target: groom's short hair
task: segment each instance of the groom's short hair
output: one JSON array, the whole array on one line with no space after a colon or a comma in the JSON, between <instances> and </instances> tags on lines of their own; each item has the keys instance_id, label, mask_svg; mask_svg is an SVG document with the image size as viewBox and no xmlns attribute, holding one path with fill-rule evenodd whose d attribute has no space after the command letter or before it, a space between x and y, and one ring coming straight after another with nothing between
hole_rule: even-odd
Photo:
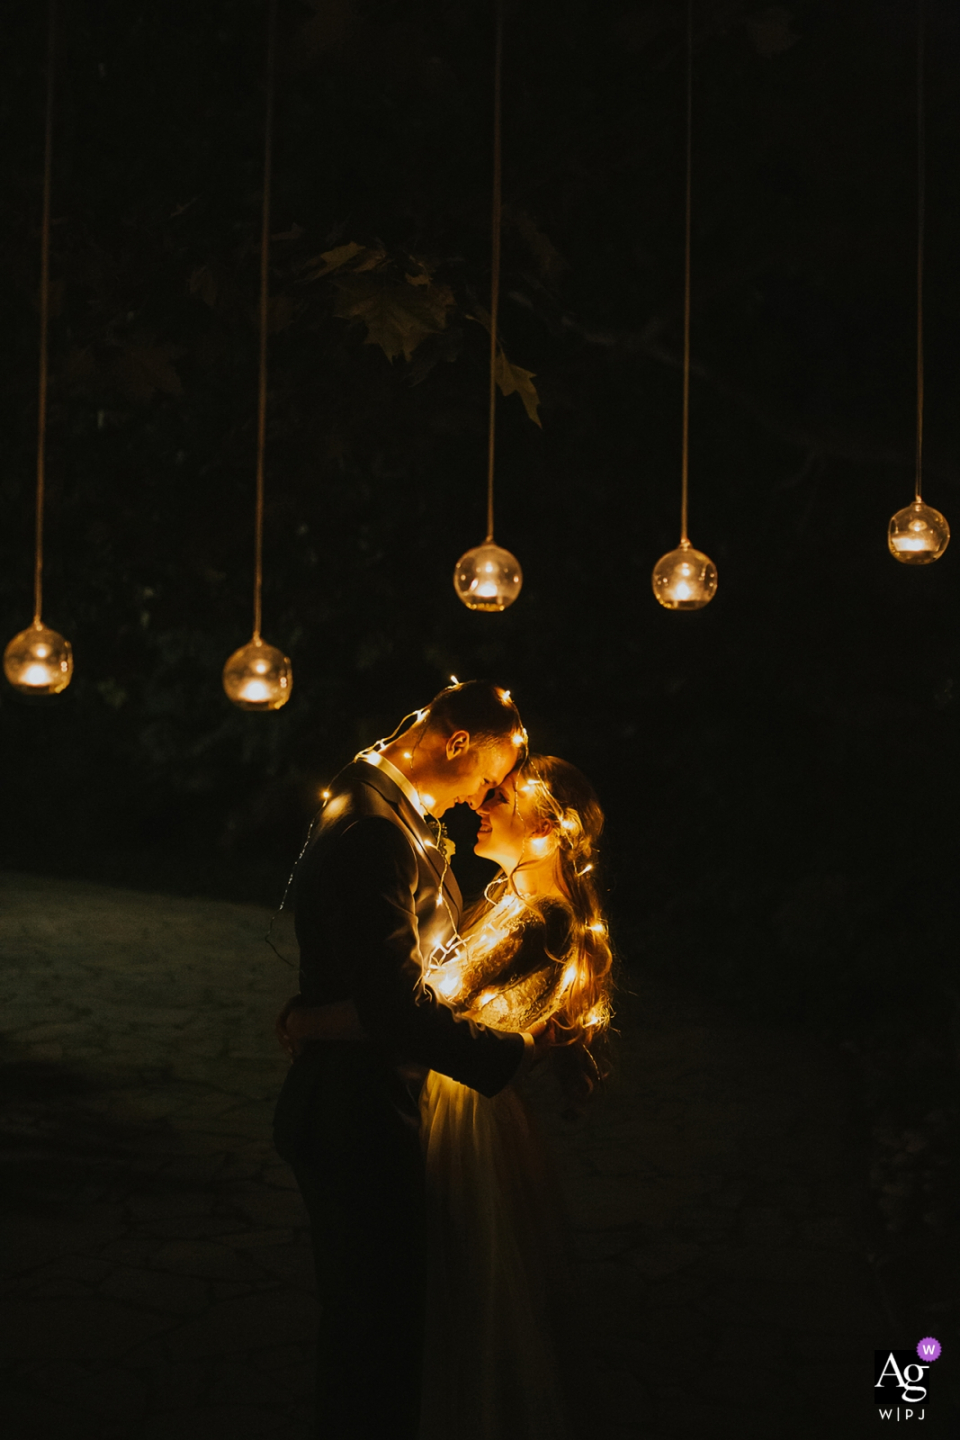
<instances>
[{"instance_id":1,"label":"groom's short hair","mask_svg":"<svg viewBox=\"0 0 960 1440\"><path fill-rule=\"evenodd\" d=\"M525 758L527 737L516 705L507 691L489 681L469 681L454 684L439 693L426 708L426 722L428 726L436 725L447 736L460 729L469 733L472 744L496 743L510 739L517 747L518 759Z\"/></svg>"}]
</instances>

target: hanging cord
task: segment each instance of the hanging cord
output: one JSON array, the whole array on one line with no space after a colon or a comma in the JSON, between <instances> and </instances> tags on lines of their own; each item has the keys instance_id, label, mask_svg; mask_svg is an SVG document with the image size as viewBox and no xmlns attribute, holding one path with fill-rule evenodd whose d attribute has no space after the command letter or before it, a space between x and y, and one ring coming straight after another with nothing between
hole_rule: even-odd
<instances>
[{"instance_id":1,"label":"hanging cord","mask_svg":"<svg viewBox=\"0 0 960 1440\"><path fill-rule=\"evenodd\" d=\"M255 558L253 639L259 641L261 628L262 561L262 543L264 500L264 461L267 394L267 343L269 312L269 258L275 58L276 36L276 0L269 0L267 11L267 56L263 190L261 240L259 375L255 520Z\"/></svg>"},{"instance_id":2,"label":"hanging cord","mask_svg":"<svg viewBox=\"0 0 960 1440\"><path fill-rule=\"evenodd\" d=\"M917 209L917 424L915 498L917 502L921 501L924 390L923 301L925 218L925 107L924 84L925 20L925 0L918 0L917 81L917 170L918 174Z\"/></svg>"},{"instance_id":3,"label":"hanging cord","mask_svg":"<svg viewBox=\"0 0 960 1440\"><path fill-rule=\"evenodd\" d=\"M503 16L503 0L497 0L496 17L494 75L493 172L492 215L492 255L490 341L489 432L488 451L487 506L487 526L486 543L492 543L494 538L494 481L497 337L500 279L502 203L501 148L501 95Z\"/></svg>"},{"instance_id":4,"label":"hanging cord","mask_svg":"<svg viewBox=\"0 0 960 1440\"><path fill-rule=\"evenodd\" d=\"M693 0L688 0L687 27L686 122L686 184L684 310L683 406L681 473L681 543L688 543L688 484L689 428L690 351L691 276L692 124Z\"/></svg>"},{"instance_id":5,"label":"hanging cord","mask_svg":"<svg viewBox=\"0 0 960 1440\"><path fill-rule=\"evenodd\" d=\"M48 378L49 270L51 214L51 188L56 39L56 0L50 0L48 12L48 52L41 255L38 427L34 587L34 624L41 624L42 600L44 520L45 496L45 454Z\"/></svg>"}]
</instances>

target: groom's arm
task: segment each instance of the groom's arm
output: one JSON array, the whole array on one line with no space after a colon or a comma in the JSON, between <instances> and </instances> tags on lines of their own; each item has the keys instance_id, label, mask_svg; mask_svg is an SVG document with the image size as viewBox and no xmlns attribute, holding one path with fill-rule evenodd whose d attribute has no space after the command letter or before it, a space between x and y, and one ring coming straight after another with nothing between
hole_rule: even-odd
<instances>
[{"instance_id":1,"label":"groom's arm","mask_svg":"<svg viewBox=\"0 0 960 1440\"><path fill-rule=\"evenodd\" d=\"M418 1062L488 1095L494 1095L515 1076L527 1047L522 1035L497 1031L459 1019L420 987L422 964L414 899L418 881L417 861L409 844L395 825L385 818L365 817L336 838L317 876L317 910L323 915L325 935L331 957L341 956L351 979L351 991L361 1022L371 1038L395 1050L403 1059Z\"/></svg>"}]
</instances>

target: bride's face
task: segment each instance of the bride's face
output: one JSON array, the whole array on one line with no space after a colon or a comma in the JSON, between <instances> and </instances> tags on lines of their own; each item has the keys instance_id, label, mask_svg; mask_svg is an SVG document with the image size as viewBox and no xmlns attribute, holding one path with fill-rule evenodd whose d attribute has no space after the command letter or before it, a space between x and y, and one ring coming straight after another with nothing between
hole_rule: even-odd
<instances>
[{"instance_id":1,"label":"bride's face","mask_svg":"<svg viewBox=\"0 0 960 1440\"><path fill-rule=\"evenodd\" d=\"M499 864L510 874L522 859L536 858L536 843L544 844L549 827L539 823L535 800L524 791L522 782L518 789L516 774L510 774L502 783L491 790L478 808L481 823L474 852Z\"/></svg>"}]
</instances>

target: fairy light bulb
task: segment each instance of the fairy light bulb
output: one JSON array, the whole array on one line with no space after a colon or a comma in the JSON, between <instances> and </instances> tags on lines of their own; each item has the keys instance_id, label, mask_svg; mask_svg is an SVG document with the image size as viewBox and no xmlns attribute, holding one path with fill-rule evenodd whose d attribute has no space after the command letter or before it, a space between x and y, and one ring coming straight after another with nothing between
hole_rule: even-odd
<instances>
[{"instance_id":1,"label":"fairy light bulb","mask_svg":"<svg viewBox=\"0 0 960 1440\"><path fill-rule=\"evenodd\" d=\"M433 977L431 982L434 989L443 999L450 1000L459 994L461 986L459 971L453 966L445 966Z\"/></svg>"},{"instance_id":2,"label":"fairy light bulb","mask_svg":"<svg viewBox=\"0 0 960 1440\"><path fill-rule=\"evenodd\" d=\"M938 511L918 499L898 512L890 520L888 528L888 547L894 558L906 565L925 565L939 559L945 551L950 539L950 529L945 517Z\"/></svg>"},{"instance_id":3,"label":"fairy light bulb","mask_svg":"<svg viewBox=\"0 0 960 1440\"><path fill-rule=\"evenodd\" d=\"M240 708L252 711L276 711L289 701L292 690L292 669L290 660L277 648L267 644L257 635L246 645L236 650L225 663L223 674L223 685L227 697Z\"/></svg>"},{"instance_id":4,"label":"fairy light bulb","mask_svg":"<svg viewBox=\"0 0 960 1440\"><path fill-rule=\"evenodd\" d=\"M4 673L10 684L19 692L40 695L60 693L69 685L73 671L72 646L62 635L44 626L37 617L30 627L14 636L6 647L4 654Z\"/></svg>"},{"instance_id":5,"label":"fairy light bulb","mask_svg":"<svg viewBox=\"0 0 960 1440\"><path fill-rule=\"evenodd\" d=\"M515 601L521 590L523 579L520 564L509 551L490 541L466 551L459 559L454 571L453 583L458 597L469 609L490 612L503 611Z\"/></svg>"},{"instance_id":6,"label":"fairy light bulb","mask_svg":"<svg viewBox=\"0 0 960 1440\"><path fill-rule=\"evenodd\" d=\"M670 610L690 610L702 608L713 598L717 588L717 571L712 561L702 552L693 548L689 540L684 538L678 548L662 556L655 566L652 575L653 593L661 605Z\"/></svg>"}]
</instances>

